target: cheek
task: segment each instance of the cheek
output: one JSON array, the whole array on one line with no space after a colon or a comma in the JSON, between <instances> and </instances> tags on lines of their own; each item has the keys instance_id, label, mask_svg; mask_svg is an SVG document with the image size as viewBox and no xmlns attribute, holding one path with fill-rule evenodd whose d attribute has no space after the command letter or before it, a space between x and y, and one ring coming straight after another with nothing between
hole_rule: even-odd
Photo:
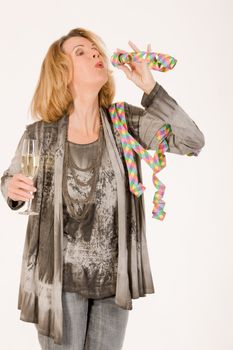
<instances>
[{"instance_id":1,"label":"cheek","mask_svg":"<svg viewBox=\"0 0 233 350\"><path fill-rule=\"evenodd\" d=\"M74 69L74 77L75 81L82 81L89 80L93 77L93 73L95 68L90 65L91 64L85 63L80 63L76 65Z\"/></svg>"}]
</instances>

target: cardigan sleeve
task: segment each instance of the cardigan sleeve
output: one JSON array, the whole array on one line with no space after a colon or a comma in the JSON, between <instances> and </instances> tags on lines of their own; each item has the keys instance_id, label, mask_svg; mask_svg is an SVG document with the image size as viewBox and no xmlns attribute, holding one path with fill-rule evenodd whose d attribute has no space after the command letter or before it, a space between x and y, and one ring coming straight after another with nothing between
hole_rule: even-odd
<instances>
[{"instance_id":1,"label":"cardigan sleeve","mask_svg":"<svg viewBox=\"0 0 233 350\"><path fill-rule=\"evenodd\" d=\"M166 151L172 153L191 156L197 156L205 144L205 140L204 135L197 125L174 99L167 92L156 80L156 84L149 94L144 93L142 97L141 104L144 108L138 107L125 102L125 114L129 132L147 150L157 150L159 143L164 140L159 140L154 136L160 131L164 130L164 126L168 124L170 131L166 138L166 142L168 147Z\"/></svg>"},{"instance_id":2,"label":"cardigan sleeve","mask_svg":"<svg viewBox=\"0 0 233 350\"><path fill-rule=\"evenodd\" d=\"M13 200L7 196L7 187L9 182L13 176L21 171L21 153L23 144L23 140L26 138L27 134L27 130L25 130L19 141L18 145L17 145L15 153L8 168L4 171L1 177L1 191L4 198L9 207L13 210L17 210L21 208L25 203L25 201L20 201L22 200L16 201Z\"/></svg>"}]
</instances>

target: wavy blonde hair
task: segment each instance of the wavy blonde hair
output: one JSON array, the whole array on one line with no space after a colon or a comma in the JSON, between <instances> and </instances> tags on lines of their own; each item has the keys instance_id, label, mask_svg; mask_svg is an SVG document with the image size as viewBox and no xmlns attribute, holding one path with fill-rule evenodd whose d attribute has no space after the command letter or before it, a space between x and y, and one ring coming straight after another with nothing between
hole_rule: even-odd
<instances>
[{"instance_id":1,"label":"wavy blonde hair","mask_svg":"<svg viewBox=\"0 0 233 350\"><path fill-rule=\"evenodd\" d=\"M70 58L64 51L62 45L66 39L77 36L83 37L89 40L96 45L104 60L106 61L108 74L108 80L101 89L98 94L99 100L99 105L108 108L113 101L115 94L115 84L112 71L109 66L109 62L105 45L101 38L96 34L89 30L80 27L71 30L68 34L63 36L51 44L45 57L42 64L39 79L29 108L33 119L38 120L43 120L48 123L54 122L61 118L65 114L70 114L74 107L72 94L68 85L72 79L73 73L73 66Z\"/></svg>"}]
</instances>

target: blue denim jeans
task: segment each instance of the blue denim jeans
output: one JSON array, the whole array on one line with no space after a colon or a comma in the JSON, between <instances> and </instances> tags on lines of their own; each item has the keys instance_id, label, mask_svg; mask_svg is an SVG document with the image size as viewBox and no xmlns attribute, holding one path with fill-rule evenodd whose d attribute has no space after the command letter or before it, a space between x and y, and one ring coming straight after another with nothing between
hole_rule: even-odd
<instances>
[{"instance_id":1,"label":"blue denim jeans","mask_svg":"<svg viewBox=\"0 0 233 350\"><path fill-rule=\"evenodd\" d=\"M54 344L53 338L38 333L39 342L42 350L118 350L122 349L129 314L129 310L121 309L115 302L115 296L98 299L88 299L75 292L63 292L62 296L63 302L63 340L62 345Z\"/></svg>"}]
</instances>

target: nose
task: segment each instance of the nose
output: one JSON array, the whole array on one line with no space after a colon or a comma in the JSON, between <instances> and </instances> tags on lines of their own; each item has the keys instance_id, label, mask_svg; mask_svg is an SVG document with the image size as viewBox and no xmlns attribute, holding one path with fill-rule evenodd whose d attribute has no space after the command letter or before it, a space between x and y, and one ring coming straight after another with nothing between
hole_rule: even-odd
<instances>
[{"instance_id":1,"label":"nose","mask_svg":"<svg viewBox=\"0 0 233 350\"><path fill-rule=\"evenodd\" d=\"M97 55L98 58L100 54L98 53L94 53L93 55L94 59Z\"/></svg>"}]
</instances>

